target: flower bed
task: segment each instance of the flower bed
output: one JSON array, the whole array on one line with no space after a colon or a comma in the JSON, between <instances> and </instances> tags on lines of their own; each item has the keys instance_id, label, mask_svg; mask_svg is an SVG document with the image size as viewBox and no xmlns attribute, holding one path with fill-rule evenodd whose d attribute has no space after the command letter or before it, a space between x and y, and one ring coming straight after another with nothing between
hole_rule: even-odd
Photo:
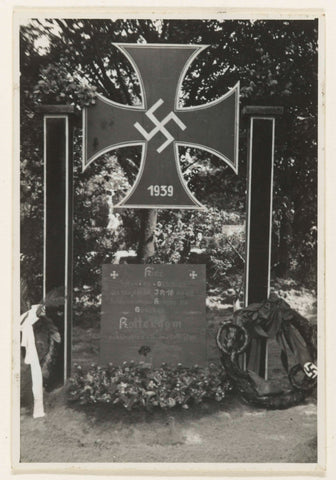
<instances>
[{"instance_id":1,"label":"flower bed","mask_svg":"<svg viewBox=\"0 0 336 480\"><path fill-rule=\"evenodd\" d=\"M171 366L163 363L160 368L150 368L145 363L124 362L120 367L110 364L105 368L92 364L89 370L85 372L80 366L76 366L76 373L71 377L68 392L69 401L79 403L83 405L101 404L122 405L129 410L137 408L172 408L178 405L186 409L193 404L198 404L204 401L211 400L222 401L231 388L223 367L211 364L206 369L196 365L192 367L186 367L181 365Z\"/></svg>"}]
</instances>

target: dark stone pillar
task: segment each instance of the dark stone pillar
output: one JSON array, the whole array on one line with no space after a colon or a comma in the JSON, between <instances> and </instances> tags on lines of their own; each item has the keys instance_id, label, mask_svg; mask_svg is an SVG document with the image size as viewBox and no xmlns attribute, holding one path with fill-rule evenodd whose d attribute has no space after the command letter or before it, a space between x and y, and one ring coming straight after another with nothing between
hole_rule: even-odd
<instances>
[{"instance_id":1,"label":"dark stone pillar","mask_svg":"<svg viewBox=\"0 0 336 480\"><path fill-rule=\"evenodd\" d=\"M273 181L274 147L275 137L275 117L283 113L283 107L258 107L248 106L242 112L250 116L249 155L248 164L248 191L246 237L245 297L245 306L254 303L261 302L269 297L270 289L271 254L272 219ZM246 367L267 379L268 362L267 357L267 339L252 339L251 346L246 355Z\"/></svg>"},{"instance_id":2,"label":"dark stone pillar","mask_svg":"<svg viewBox=\"0 0 336 480\"><path fill-rule=\"evenodd\" d=\"M73 291L72 280L73 211L73 176L72 141L72 114L74 110L72 106L64 105L43 105L38 110L43 113L44 137L44 242L43 277L43 293L44 297L55 288L64 294L63 316L57 318L54 307L47 307L47 315L51 316L59 329L62 339L62 354L57 362L55 374L56 383L65 382L71 372L72 312Z\"/></svg>"}]
</instances>

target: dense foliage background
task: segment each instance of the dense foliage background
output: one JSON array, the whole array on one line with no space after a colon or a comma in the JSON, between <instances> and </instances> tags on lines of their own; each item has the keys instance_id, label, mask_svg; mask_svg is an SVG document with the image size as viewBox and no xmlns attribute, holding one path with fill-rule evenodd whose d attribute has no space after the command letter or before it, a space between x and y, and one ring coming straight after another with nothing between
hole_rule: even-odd
<instances>
[{"instance_id":1,"label":"dense foliage background","mask_svg":"<svg viewBox=\"0 0 336 480\"><path fill-rule=\"evenodd\" d=\"M96 91L120 103L131 104L139 100L139 88L136 76L131 66L112 42L150 42L210 44L191 65L183 84L183 101L185 105L203 104L223 94L239 80L241 87L241 105L279 105L285 107L285 113L276 126L276 138L272 260L273 275L294 278L311 287L316 287L317 201L317 21L248 20L204 21L94 20L82 19L70 20L52 19L48 20L33 20L21 28L20 42L21 146L21 271L29 286L32 301L39 301L42 289L43 219L43 151L42 118L35 108L38 103L70 103L76 106L74 141L74 162L75 202L74 282L78 297L89 301L99 295L101 264L110 262L117 250L137 249L142 227L138 212L131 210L113 212L113 207L133 182L139 167L140 153L137 148L121 148L114 157L108 154L96 161L83 173L81 169L81 107L93 104ZM149 261L184 262L191 260L193 247L205 249L210 285L239 288L243 272L244 235L238 234L229 237L222 233L222 224L242 225L245 221L246 198L247 118L240 116L240 148L238 177L216 157L201 151L185 150L180 160L185 177L196 198L211 210L207 212L179 211L159 211L155 226L154 254Z\"/></svg>"}]
</instances>

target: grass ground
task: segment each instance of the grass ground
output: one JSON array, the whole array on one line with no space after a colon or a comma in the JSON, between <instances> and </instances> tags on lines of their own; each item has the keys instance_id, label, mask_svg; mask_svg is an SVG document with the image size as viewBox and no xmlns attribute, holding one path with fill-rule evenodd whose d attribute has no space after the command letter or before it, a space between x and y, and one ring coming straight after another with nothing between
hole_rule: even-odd
<instances>
[{"instance_id":1,"label":"grass ground","mask_svg":"<svg viewBox=\"0 0 336 480\"><path fill-rule=\"evenodd\" d=\"M265 463L315 463L317 442L316 437L316 403L311 399L305 404L288 410L270 411L253 409L242 403L236 398L228 398L220 405L216 404L204 405L188 410L159 411L150 414L146 412L128 412L118 409L111 410L101 409L75 409L65 406L60 391L46 398L47 417L34 420L27 411L23 411L21 417L21 462L174 462Z\"/></svg>"}]
</instances>

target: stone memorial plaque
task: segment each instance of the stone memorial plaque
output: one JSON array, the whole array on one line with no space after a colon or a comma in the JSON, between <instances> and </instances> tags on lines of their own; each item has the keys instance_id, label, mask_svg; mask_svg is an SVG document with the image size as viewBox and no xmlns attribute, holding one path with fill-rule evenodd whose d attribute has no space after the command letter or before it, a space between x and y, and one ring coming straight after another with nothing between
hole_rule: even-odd
<instances>
[{"instance_id":1,"label":"stone memorial plaque","mask_svg":"<svg viewBox=\"0 0 336 480\"><path fill-rule=\"evenodd\" d=\"M174 364L181 363L187 366L191 366L196 363L202 365L207 364L206 341L206 323L205 310L206 278L205 265L110 265L103 265L101 338L100 361L102 365L112 362L118 364L124 361L143 361L157 367L163 362Z\"/></svg>"}]
</instances>

